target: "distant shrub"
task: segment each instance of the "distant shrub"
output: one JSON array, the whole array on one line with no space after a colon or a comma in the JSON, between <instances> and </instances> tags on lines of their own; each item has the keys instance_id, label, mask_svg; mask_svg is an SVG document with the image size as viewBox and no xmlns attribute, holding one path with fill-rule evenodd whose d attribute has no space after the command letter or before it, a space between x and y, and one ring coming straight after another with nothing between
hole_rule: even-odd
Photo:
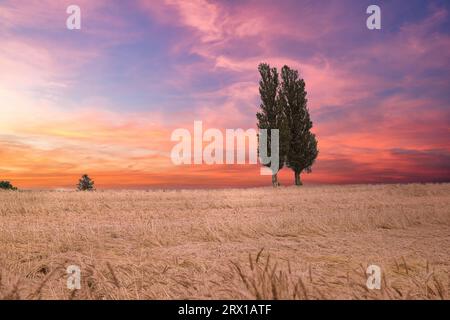
<instances>
[{"instance_id":1,"label":"distant shrub","mask_svg":"<svg viewBox=\"0 0 450 320\"><path fill-rule=\"evenodd\" d=\"M0 181L0 190L14 190L14 191L18 189L12 185L9 181Z\"/></svg>"},{"instance_id":2,"label":"distant shrub","mask_svg":"<svg viewBox=\"0 0 450 320\"><path fill-rule=\"evenodd\" d=\"M94 182L88 175L84 174L79 181L78 185L77 186L77 190L82 191L91 191L95 190L94 186Z\"/></svg>"}]
</instances>

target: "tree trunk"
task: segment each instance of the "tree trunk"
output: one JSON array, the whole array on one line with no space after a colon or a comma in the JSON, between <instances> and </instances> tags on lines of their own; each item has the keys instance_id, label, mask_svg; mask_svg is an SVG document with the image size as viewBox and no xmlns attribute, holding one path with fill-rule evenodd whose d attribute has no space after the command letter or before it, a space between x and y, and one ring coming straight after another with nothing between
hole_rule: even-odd
<instances>
[{"instance_id":1,"label":"tree trunk","mask_svg":"<svg viewBox=\"0 0 450 320\"><path fill-rule=\"evenodd\" d=\"M295 185L297 186L301 186L302 184L300 177L300 172L296 172L298 171L294 172L295 174Z\"/></svg>"},{"instance_id":2,"label":"tree trunk","mask_svg":"<svg viewBox=\"0 0 450 320\"><path fill-rule=\"evenodd\" d=\"M273 187L278 187L279 185L278 179L277 177L277 173L276 173L272 175L272 183Z\"/></svg>"}]
</instances>

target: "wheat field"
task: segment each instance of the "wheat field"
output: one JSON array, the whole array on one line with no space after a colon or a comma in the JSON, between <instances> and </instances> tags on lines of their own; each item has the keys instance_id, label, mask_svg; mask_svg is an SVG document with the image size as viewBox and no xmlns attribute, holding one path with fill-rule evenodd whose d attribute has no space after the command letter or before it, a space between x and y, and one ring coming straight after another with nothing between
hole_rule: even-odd
<instances>
[{"instance_id":1,"label":"wheat field","mask_svg":"<svg viewBox=\"0 0 450 320\"><path fill-rule=\"evenodd\" d=\"M318 186L244 189L66 192L44 191L0 192L0 298L7 299L450 299L450 184L410 184L396 185ZM380 290L369 290L366 285L366 267L372 263L382 268L382 285ZM81 290L68 290L66 267L77 264L81 270Z\"/></svg>"}]
</instances>

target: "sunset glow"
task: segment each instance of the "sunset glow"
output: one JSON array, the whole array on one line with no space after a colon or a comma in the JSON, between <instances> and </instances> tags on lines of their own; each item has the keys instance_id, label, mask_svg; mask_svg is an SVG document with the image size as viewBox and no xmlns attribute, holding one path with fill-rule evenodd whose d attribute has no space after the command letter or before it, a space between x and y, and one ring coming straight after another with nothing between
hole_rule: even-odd
<instances>
[{"instance_id":1,"label":"sunset glow","mask_svg":"<svg viewBox=\"0 0 450 320\"><path fill-rule=\"evenodd\" d=\"M320 152L312 173L302 177L306 184L437 182L450 182L450 18L450 4L446 1L408 1L407 9L401 2L383 2L383 29L374 31L366 29L366 9L371 1L331 1L326 4L316 1L244 1L168 0L134 1L76 0L82 12L82 30L66 30L68 1L32 0L8 0L0 2L0 180L8 180L20 188L74 188L80 174L88 173L95 181L97 188L241 187L270 185L270 177L259 175L259 165L173 165L169 154L175 143L170 140L171 132L178 127L192 130L194 121L201 120L207 128L256 128L256 114L259 106L257 65L264 61L279 69L286 64L298 70L306 82L309 107ZM293 183L292 172L284 168L279 178L285 186Z\"/></svg>"}]
</instances>

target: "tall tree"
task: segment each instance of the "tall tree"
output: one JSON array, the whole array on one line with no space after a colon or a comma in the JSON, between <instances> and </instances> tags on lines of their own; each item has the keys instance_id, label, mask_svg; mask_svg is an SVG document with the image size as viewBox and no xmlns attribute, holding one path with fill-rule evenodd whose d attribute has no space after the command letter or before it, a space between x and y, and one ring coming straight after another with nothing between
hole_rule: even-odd
<instances>
[{"instance_id":1,"label":"tall tree","mask_svg":"<svg viewBox=\"0 0 450 320\"><path fill-rule=\"evenodd\" d=\"M278 186L279 184L277 176L278 170L282 169L284 165L289 145L287 142L287 136L288 132L284 115L278 96L279 86L279 75L276 68L271 68L269 64L265 63L261 63L258 68L261 78L259 84L259 91L261 100L260 111L256 114L258 122L257 125L259 129L267 129L267 144L266 148L268 157L271 157L271 145L272 129L279 129L279 167L277 171L272 173L272 182L273 186ZM271 163L266 163L265 167L271 167Z\"/></svg>"},{"instance_id":2,"label":"tall tree","mask_svg":"<svg viewBox=\"0 0 450 320\"><path fill-rule=\"evenodd\" d=\"M307 93L305 89L305 84L304 80L299 78L298 71L291 69L287 66L282 67L282 81L279 94L280 104L286 118L289 131L289 147L286 160L286 166L290 168L294 171L295 181L296 186L302 185L300 174L304 171L309 173L314 162L318 155L317 142L316 136L310 131L313 126L307 105Z\"/></svg>"}]
</instances>

